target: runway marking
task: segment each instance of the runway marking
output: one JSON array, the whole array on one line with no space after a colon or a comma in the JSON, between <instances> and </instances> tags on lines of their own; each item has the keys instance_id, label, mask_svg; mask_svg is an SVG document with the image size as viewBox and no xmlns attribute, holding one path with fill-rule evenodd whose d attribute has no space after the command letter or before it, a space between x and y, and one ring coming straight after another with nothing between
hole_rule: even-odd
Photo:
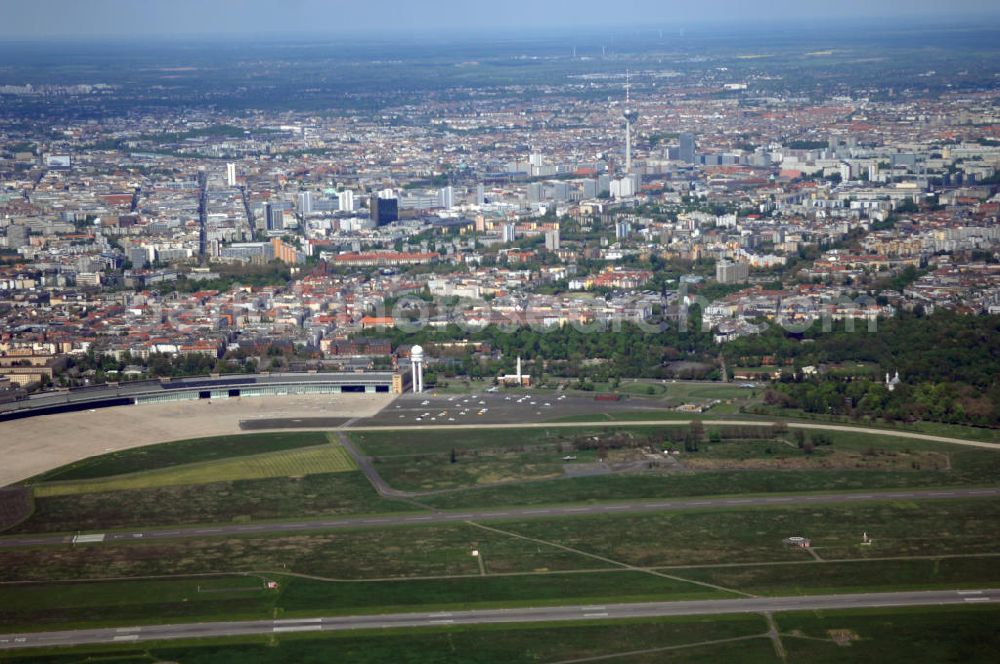
<instances>
[{"instance_id":1,"label":"runway marking","mask_svg":"<svg viewBox=\"0 0 1000 664\"><path fill-rule=\"evenodd\" d=\"M105 541L106 535L102 533L98 534L87 534L74 536L72 540L73 544L99 543Z\"/></svg>"},{"instance_id":2,"label":"runway marking","mask_svg":"<svg viewBox=\"0 0 1000 664\"><path fill-rule=\"evenodd\" d=\"M323 626L319 624L315 624L311 625L292 626L278 627L274 627L272 631L276 633L287 632L294 632L317 631L322 630Z\"/></svg>"},{"instance_id":3,"label":"runway marking","mask_svg":"<svg viewBox=\"0 0 1000 664\"><path fill-rule=\"evenodd\" d=\"M113 641L134 641L138 640L139 636L138 634L132 634L130 635L122 635L114 636Z\"/></svg>"},{"instance_id":4,"label":"runway marking","mask_svg":"<svg viewBox=\"0 0 1000 664\"><path fill-rule=\"evenodd\" d=\"M991 601L991 597L965 597L964 600L966 602L987 602Z\"/></svg>"},{"instance_id":5,"label":"runway marking","mask_svg":"<svg viewBox=\"0 0 1000 664\"><path fill-rule=\"evenodd\" d=\"M610 616L608 612L601 612L599 613L586 613L585 612L584 617L606 617Z\"/></svg>"}]
</instances>

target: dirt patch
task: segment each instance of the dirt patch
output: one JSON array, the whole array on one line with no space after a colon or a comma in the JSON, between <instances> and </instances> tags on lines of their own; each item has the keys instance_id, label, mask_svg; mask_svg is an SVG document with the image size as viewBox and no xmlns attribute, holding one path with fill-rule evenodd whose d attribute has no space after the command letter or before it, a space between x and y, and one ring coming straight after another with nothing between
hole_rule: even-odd
<instances>
[{"instance_id":1,"label":"dirt patch","mask_svg":"<svg viewBox=\"0 0 1000 664\"><path fill-rule=\"evenodd\" d=\"M788 451L774 446L775 456L713 458L696 453L683 455L685 467L693 470L871 470L900 472L905 471L949 471L948 456L934 452L890 452L869 454L853 451L824 450L822 454L808 455L804 453L787 456Z\"/></svg>"},{"instance_id":2,"label":"dirt patch","mask_svg":"<svg viewBox=\"0 0 1000 664\"><path fill-rule=\"evenodd\" d=\"M846 647L850 646L852 642L860 639L859 635L854 631L847 629L833 629L827 631L832 641L837 645L841 647Z\"/></svg>"},{"instance_id":3,"label":"dirt patch","mask_svg":"<svg viewBox=\"0 0 1000 664\"><path fill-rule=\"evenodd\" d=\"M33 510L33 496L30 489L23 487L0 488L0 531L12 527L27 518Z\"/></svg>"}]
</instances>

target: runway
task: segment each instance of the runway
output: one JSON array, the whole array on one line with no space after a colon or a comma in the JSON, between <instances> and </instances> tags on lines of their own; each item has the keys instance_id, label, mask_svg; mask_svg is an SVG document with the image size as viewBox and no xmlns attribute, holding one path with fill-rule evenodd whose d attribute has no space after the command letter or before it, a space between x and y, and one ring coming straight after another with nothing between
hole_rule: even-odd
<instances>
[{"instance_id":1,"label":"runway","mask_svg":"<svg viewBox=\"0 0 1000 664\"><path fill-rule=\"evenodd\" d=\"M513 520L706 509L731 509L775 506L840 504L875 501L952 499L993 497L1000 496L1000 488L956 489L907 490L803 494L784 494L772 496L744 496L620 502L596 504L580 504L416 513L411 512L384 516L326 519L227 525L160 528L100 533L79 533L75 535L34 535L0 538L0 548L51 546L59 545L96 546L106 542L131 542L189 538L225 537L273 535L329 530L428 525L469 521Z\"/></svg>"},{"instance_id":2,"label":"runway","mask_svg":"<svg viewBox=\"0 0 1000 664\"><path fill-rule=\"evenodd\" d=\"M473 610L309 618L158 625L42 632L0 635L0 650L46 647L64 647L97 644L132 644L168 640L231 637L271 634L434 627L481 624L506 624L548 622L566 622L726 614L928 606L993 604L1000 600L1000 589L976 589L968 590L926 591L710 600Z\"/></svg>"}]
</instances>

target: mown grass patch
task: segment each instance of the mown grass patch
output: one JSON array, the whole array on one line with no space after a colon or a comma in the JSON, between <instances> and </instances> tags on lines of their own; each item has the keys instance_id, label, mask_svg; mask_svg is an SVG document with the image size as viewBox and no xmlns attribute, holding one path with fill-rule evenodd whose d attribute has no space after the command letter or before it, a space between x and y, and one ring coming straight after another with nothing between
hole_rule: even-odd
<instances>
[{"instance_id":1,"label":"mown grass patch","mask_svg":"<svg viewBox=\"0 0 1000 664\"><path fill-rule=\"evenodd\" d=\"M339 444L327 443L319 446L189 464L116 476L75 481L50 482L34 486L35 496L39 498L101 492L109 492L230 481L302 476L309 475L352 471L357 469L352 459Z\"/></svg>"},{"instance_id":2,"label":"mown grass patch","mask_svg":"<svg viewBox=\"0 0 1000 664\"><path fill-rule=\"evenodd\" d=\"M323 432L278 432L243 435L220 436L176 441L119 451L87 458L47 472L29 481L35 483L57 480L78 480L120 475L202 462L322 445L327 439Z\"/></svg>"}]
</instances>

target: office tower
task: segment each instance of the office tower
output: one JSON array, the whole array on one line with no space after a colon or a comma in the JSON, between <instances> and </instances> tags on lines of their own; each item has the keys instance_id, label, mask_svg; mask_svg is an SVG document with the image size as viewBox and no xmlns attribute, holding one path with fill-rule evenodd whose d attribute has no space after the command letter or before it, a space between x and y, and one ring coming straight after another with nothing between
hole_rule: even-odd
<instances>
[{"instance_id":1,"label":"office tower","mask_svg":"<svg viewBox=\"0 0 1000 664\"><path fill-rule=\"evenodd\" d=\"M485 189L483 183L478 183L476 190L476 202L477 206L481 206L485 205Z\"/></svg>"},{"instance_id":2,"label":"office tower","mask_svg":"<svg viewBox=\"0 0 1000 664\"><path fill-rule=\"evenodd\" d=\"M537 203L544 199L544 186L540 183L535 182L527 184L527 199L529 203Z\"/></svg>"},{"instance_id":3,"label":"office tower","mask_svg":"<svg viewBox=\"0 0 1000 664\"><path fill-rule=\"evenodd\" d=\"M398 220L398 199L394 197L384 197L378 194L373 194L370 200L370 217L375 226L381 226Z\"/></svg>"},{"instance_id":4,"label":"office tower","mask_svg":"<svg viewBox=\"0 0 1000 664\"><path fill-rule=\"evenodd\" d=\"M607 174L603 174L598 177L597 184L597 195L606 194L610 192L611 177Z\"/></svg>"},{"instance_id":5,"label":"office tower","mask_svg":"<svg viewBox=\"0 0 1000 664\"><path fill-rule=\"evenodd\" d=\"M569 200L569 188L566 182L559 181L552 183L551 188L552 192L551 196L553 200L562 202Z\"/></svg>"},{"instance_id":6,"label":"office tower","mask_svg":"<svg viewBox=\"0 0 1000 664\"><path fill-rule=\"evenodd\" d=\"M439 191L439 202L442 208L450 209L454 207L454 189L450 184Z\"/></svg>"},{"instance_id":7,"label":"office tower","mask_svg":"<svg viewBox=\"0 0 1000 664\"><path fill-rule=\"evenodd\" d=\"M264 210L267 230L284 230L284 211L274 204L269 202L265 203Z\"/></svg>"},{"instance_id":8,"label":"office tower","mask_svg":"<svg viewBox=\"0 0 1000 664\"><path fill-rule=\"evenodd\" d=\"M338 202L340 211L351 212L355 210L354 196L352 191L346 190L338 193Z\"/></svg>"},{"instance_id":9,"label":"office tower","mask_svg":"<svg viewBox=\"0 0 1000 664\"><path fill-rule=\"evenodd\" d=\"M313 192L309 191L304 191L299 193L298 198L298 206L300 214L305 215L313 213Z\"/></svg>"},{"instance_id":10,"label":"office tower","mask_svg":"<svg viewBox=\"0 0 1000 664\"><path fill-rule=\"evenodd\" d=\"M226 179L228 187L236 187L236 167L235 163L227 163L226 168Z\"/></svg>"},{"instance_id":11,"label":"office tower","mask_svg":"<svg viewBox=\"0 0 1000 664\"><path fill-rule=\"evenodd\" d=\"M149 253L146 247L140 246L133 246L127 251L128 258L134 269L141 269L147 267L149 260Z\"/></svg>"},{"instance_id":12,"label":"office tower","mask_svg":"<svg viewBox=\"0 0 1000 664\"><path fill-rule=\"evenodd\" d=\"M610 181L610 193L613 198L617 199L635 196L637 192L637 180L635 177L627 176Z\"/></svg>"},{"instance_id":13,"label":"office tower","mask_svg":"<svg viewBox=\"0 0 1000 664\"><path fill-rule=\"evenodd\" d=\"M695 163L695 138L693 134L688 132L684 132L679 135L679 159L684 162L690 164Z\"/></svg>"}]
</instances>

